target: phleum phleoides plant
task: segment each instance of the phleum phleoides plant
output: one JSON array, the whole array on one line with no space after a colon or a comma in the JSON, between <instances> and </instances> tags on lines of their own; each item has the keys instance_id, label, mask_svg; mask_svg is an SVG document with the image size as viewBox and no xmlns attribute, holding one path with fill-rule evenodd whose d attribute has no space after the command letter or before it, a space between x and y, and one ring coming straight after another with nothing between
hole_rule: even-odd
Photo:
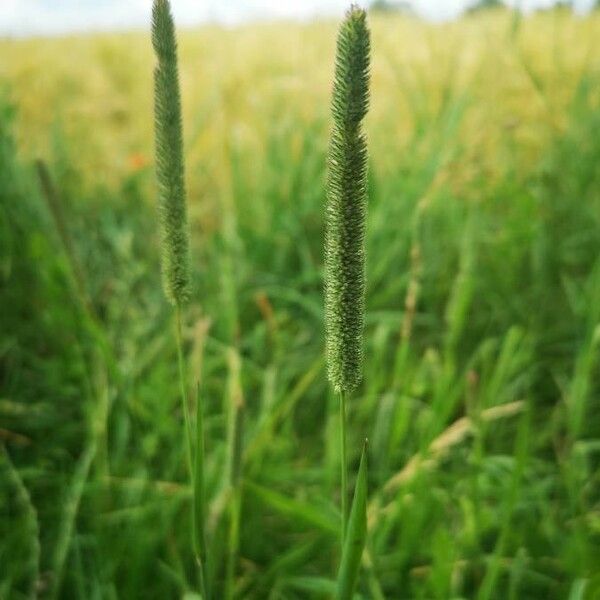
<instances>
[{"instance_id":1,"label":"phleum phleoides plant","mask_svg":"<svg viewBox=\"0 0 600 600\"><path fill-rule=\"evenodd\" d=\"M367 145L361 123L367 112L369 101L369 62L370 40L365 11L353 5L349 10L339 30L331 108L333 121L329 148L326 217L325 252L325 308L326 348L329 380L340 398L340 423L342 531L342 564L338 581L338 598L351 597L366 534L364 512L366 505L366 458L364 449L350 522L347 503L346 412L346 398L358 385L362 377L364 312L365 308L365 244L367 201Z\"/></svg>"},{"instance_id":2,"label":"phleum phleoides plant","mask_svg":"<svg viewBox=\"0 0 600 600\"><path fill-rule=\"evenodd\" d=\"M204 463L202 406L198 397L197 419L194 445L188 398L186 369L183 354L182 327L182 310L189 298L191 285L189 235L187 217L183 151L181 110L175 29L168 0L154 0L152 18L152 42L157 59L154 78L155 138L156 172L158 187L158 209L161 229L162 275L165 294L174 307L176 324L176 338L185 429L187 460L193 492L193 528L192 539L195 556L199 566L200 587L203 599L207 599L206 548L204 525Z\"/></svg>"}]
</instances>

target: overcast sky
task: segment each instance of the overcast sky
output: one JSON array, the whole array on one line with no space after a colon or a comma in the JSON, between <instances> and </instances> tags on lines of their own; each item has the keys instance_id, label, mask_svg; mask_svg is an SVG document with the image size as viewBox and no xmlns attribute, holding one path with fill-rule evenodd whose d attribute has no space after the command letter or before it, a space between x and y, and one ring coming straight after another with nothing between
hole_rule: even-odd
<instances>
[{"instance_id":1,"label":"overcast sky","mask_svg":"<svg viewBox=\"0 0 600 600\"><path fill-rule=\"evenodd\" d=\"M60 34L64 32L148 27L152 0L0 0L0 35ZM319 16L340 16L351 0L172 0L172 6L179 25L191 25L209 21L227 24L234 24L249 20L275 19L280 18L307 19ZM411 4L418 14L437 21L455 17L474 0L412 0ZM524 10L553 4L555 0L509 0L509 4L519 3ZM595 0L574 0L579 11L588 8ZM368 0L361 0L359 4L369 4Z\"/></svg>"}]
</instances>

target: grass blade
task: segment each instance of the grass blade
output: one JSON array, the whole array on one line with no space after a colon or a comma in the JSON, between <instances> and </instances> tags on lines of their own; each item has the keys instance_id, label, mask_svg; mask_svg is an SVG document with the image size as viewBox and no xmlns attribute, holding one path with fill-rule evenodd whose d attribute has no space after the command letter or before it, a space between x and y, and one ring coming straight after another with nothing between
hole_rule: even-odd
<instances>
[{"instance_id":1,"label":"grass blade","mask_svg":"<svg viewBox=\"0 0 600 600\"><path fill-rule=\"evenodd\" d=\"M321 509L317 509L311 504L307 502L303 502L289 497L251 481L244 481L244 488L262 502L266 504L295 523L302 522L313 527L317 528L323 532L332 535L337 535L339 530L338 522L330 515Z\"/></svg>"},{"instance_id":2,"label":"grass blade","mask_svg":"<svg viewBox=\"0 0 600 600\"><path fill-rule=\"evenodd\" d=\"M366 543L367 527L366 509L367 501L367 442L365 441L362 453L351 511L348 524L338 576L336 596L336 600L351 600L360 565L362 554Z\"/></svg>"}]
</instances>

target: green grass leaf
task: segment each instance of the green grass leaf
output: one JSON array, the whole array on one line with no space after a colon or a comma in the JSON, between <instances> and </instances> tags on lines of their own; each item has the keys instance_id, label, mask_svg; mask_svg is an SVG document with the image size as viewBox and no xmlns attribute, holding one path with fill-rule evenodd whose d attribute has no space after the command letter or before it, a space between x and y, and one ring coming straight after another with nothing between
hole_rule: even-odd
<instances>
[{"instance_id":1,"label":"green grass leaf","mask_svg":"<svg viewBox=\"0 0 600 600\"><path fill-rule=\"evenodd\" d=\"M303 522L312 527L316 527L324 532L331 534L337 534L338 530L338 519L329 518L327 514L303 502L290 498L251 481L245 481L244 485L247 490L262 501L281 514L291 519Z\"/></svg>"},{"instance_id":2,"label":"green grass leaf","mask_svg":"<svg viewBox=\"0 0 600 600\"><path fill-rule=\"evenodd\" d=\"M350 600L352 597L366 540L367 530L367 518L366 514L367 500L367 442L365 441L363 448L350 516L338 576L336 596L336 600Z\"/></svg>"}]
</instances>

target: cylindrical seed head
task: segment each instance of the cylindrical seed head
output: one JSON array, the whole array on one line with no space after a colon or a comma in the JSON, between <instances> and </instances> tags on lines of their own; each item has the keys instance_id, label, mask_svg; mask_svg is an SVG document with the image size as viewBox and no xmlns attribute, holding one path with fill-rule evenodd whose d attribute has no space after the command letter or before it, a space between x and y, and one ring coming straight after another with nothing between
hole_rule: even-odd
<instances>
[{"instance_id":1,"label":"cylindrical seed head","mask_svg":"<svg viewBox=\"0 0 600 600\"><path fill-rule=\"evenodd\" d=\"M181 111L175 30L168 0L154 0L152 18L152 42L158 60L154 74L155 146L156 172L158 187L158 208L161 232L162 268L163 285L167 298L174 304L181 304L188 300L190 293L190 273L189 234L187 218L182 133Z\"/></svg>"},{"instance_id":2,"label":"cylindrical seed head","mask_svg":"<svg viewBox=\"0 0 600 600\"><path fill-rule=\"evenodd\" d=\"M329 145L325 245L325 312L328 377L337 391L351 391L359 384L362 374L362 346L365 299L365 240L367 201L366 177L367 173L367 149L366 140L361 130L361 122L368 110L369 96L369 55L370 43L365 11L352 5L339 30L332 101L333 123Z\"/></svg>"}]
</instances>

